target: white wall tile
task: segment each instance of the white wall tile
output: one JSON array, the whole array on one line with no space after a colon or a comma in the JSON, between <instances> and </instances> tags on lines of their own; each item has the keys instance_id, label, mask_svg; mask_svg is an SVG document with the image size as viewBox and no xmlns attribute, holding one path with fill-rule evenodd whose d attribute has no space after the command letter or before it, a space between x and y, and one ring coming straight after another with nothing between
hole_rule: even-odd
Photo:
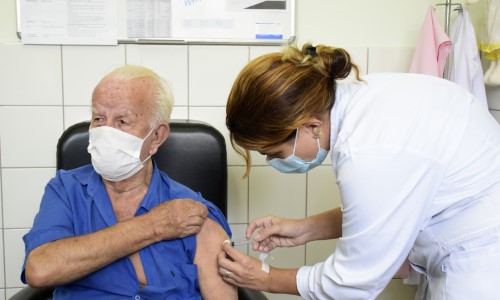
<instances>
[{"instance_id":1,"label":"white wall tile","mask_svg":"<svg viewBox=\"0 0 500 300\"><path fill-rule=\"evenodd\" d=\"M3 194L2 190L3 182L3 177L2 172L3 174L3 170L1 167L1 163L0 166L0 229L4 228L3 227ZM0 146L1 144L1 138L0 140ZM1 156L1 150L0 152L0 158ZM0 271L1 273L1 268Z\"/></svg>"},{"instance_id":2,"label":"white wall tile","mask_svg":"<svg viewBox=\"0 0 500 300\"><path fill-rule=\"evenodd\" d=\"M317 214L334 208L340 206L340 192L337 185L335 176L331 166L319 166L307 173L307 215L309 216ZM311 265L318 262L323 261L334 252L336 244L336 240L327 240L325 241L317 241L306 244L306 264Z\"/></svg>"},{"instance_id":3,"label":"white wall tile","mask_svg":"<svg viewBox=\"0 0 500 300\"><path fill-rule=\"evenodd\" d=\"M368 73L393 72L401 72L405 73L409 72L413 55L414 47L370 47L368 51Z\"/></svg>"},{"instance_id":4,"label":"white wall tile","mask_svg":"<svg viewBox=\"0 0 500 300\"><path fill-rule=\"evenodd\" d=\"M62 103L61 62L61 50L60 46L45 46L10 44L0 44L0 105L58 105Z\"/></svg>"},{"instance_id":5,"label":"white wall tile","mask_svg":"<svg viewBox=\"0 0 500 300\"><path fill-rule=\"evenodd\" d=\"M225 124L225 107L189 107L189 119L203 121L211 125L217 129L224 137L226 145L228 165L237 165L239 162L240 166L242 161L238 155L233 149L230 143L229 136L229 132Z\"/></svg>"},{"instance_id":6,"label":"white wall tile","mask_svg":"<svg viewBox=\"0 0 500 300\"><path fill-rule=\"evenodd\" d=\"M336 183L336 178L333 170L331 166L324 166L322 165L315 168L307 173L307 197L308 201L307 204L307 215L309 216L317 214L340 206L341 200L340 191Z\"/></svg>"},{"instance_id":7,"label":"white wall tile","mask_svg":"<svg viewBox=\"0 0 500 300\"><path fill-rule=\"evenodd\" d=\"M272 214L287 218L301 218L305 217L306 198L306 174L283 174L279 172L271 167L253 167L250 173L249 180L249 219L252 220Z\"/></svg>"},{"instance_id":8,"label":"white wall tile","mask_svg":"<svg viewBox=\"0 0 500 300\"><path fill-rule=\"evenodd\" d=\"M38 168L32 169L28 168L12 169L7 169L3 168L2 174L4 186L3 191L3 201L4 211L9 213L4 214L4 228L31 228L35 216L38 211L41 199L43 195L45 186L51 178L55 176L55 168ZM26 187L29 182L29 188Z\"/></svg>"},{"instance_id":9,"label":"white wall tile","mask_svg":"<svg viewBox=\"0 0 500 300\"><path fill-rule=\"evenodd\" d=\"M180 106L188 104L188 53L186 45L127 45L126 58L127 64L141 65L151 69L170 83L174 94L175 104Z\"/></svg>"},{"instance_id":10,"label":"white wall tile","mask_svg":"<svg viewBox=\"0 0 500 300\"><path fill-rule=\"evenodd\" d=\"M0 133L2 142L1 147L1 167L48 167L55 166L56 157L55 156L57 142L63 130L63 116L61 107L52 107L28 106L24 107L12 106L0 107Z\"/></svg>"},{"instance_id":11,"label":"white wall tile","mask_svg":"<svg viewBox=\"0 0 500 300\"><path fill-rule=\"evenodd\" d=\"M189 118L189 108L186 106L174 106L171 115L171 119L182 119L184 120Z\"/></svg>"},{"instance_id":12,"label":"white wall tile","mask_svg":"<svg viewBox=\"0 0 500 300\"><path fill-rule=\"evenodd\" d=\"M402 279L392 279L388 285L377 298L377 300L393 300L410 299L414 299L416 290L415 286L409 285L404 284Z\"/></svg>"},{"instance_id":13,"label":"white wall tile","mask_svg":"<svg viewBox=\"0 0 500 300\"><path fill-rule=\"evenodd\" d=\"M325 240L309 242L306 246L306 265L313 265L319 262L325 261L330 255L334 253L336 247L337 239L333 239L331 240Z\"/></svg>"},{"instance_id":14,"label":"white wall tile","mask_svg":"<svg viewBox=\"0 0 500 300\"><path fill-rule=\"evenodd\" d=\"M248 223L248 178L242 179L246 168L242 167L228 166L228 219L229 223Z\"/></svg>"},{"instance_id":15,"label":"white wall tile","mask_svg":"<svg viewBox=\"0 0 500 300\"><path fill-rule=\"evenodd\" d=\"M5 254L5 262L6 284L7 288L21 287L25 286L20 279L25 253L24 243L22 237L29 231L26 229L5 229L4 232Z\"/></svg>"},{"instance_id":16,"label":"white wall tile","mask_svg":"<svg viewBox=\"0 0 500 300\"><path fill-rule=\"evenodd\" d=\"M10 288L6 289L6 298L3 299L9 299L14 296L14 295L22 290L22 288ZM2 299L1 296L0 299ZM3 297L3 294L2 295Z\"/></svg>"},{"instance_id":17,"label":"white wall tile","mask_svg":"<svg viewBox=\"0 0 500 300\"><path fill-rule=\"evenodd\" d=\"M486 89L487 96L488 102L488 107L491 109L498 110L496 111L500 110L500 86L492 87L494 86L488 86L487 84Z\"/></svg>"},{"instance_id":18,"label":"white wall tile","mask_svg":"<svg viewBox=\"0 0 500 300\"><path fill-rule=\"evenodd\" d=\"M63 80L64 101L65 105L90 105L92 92L94 88L102 77L114 69L125 64L125 45L120 45L116 46L62 46Z\"/></svg>"},{"instance_id":19,"label":"white wall tile","mask_svg":"<svg viewBox=\"0 0 500 300\"><path fill-rule=\"evenodd\" d=\"M262 55L274 52L279 52L281 51L283 47L281 46L251 46L250 49L250 60L252 60Z\"/></svg>"},{"instance_id":20,"label":"white wall tile","mask_svg":"<svg viewBox=\"0 0 500 300\"><path fill-rule=\"evenodd\" d=\"M65 106L64 109L64 129L66 129L71 126L77 123L84 121L90 121L91 119L91 106L89 105L87 106Z\"/></svg>"},{"instance_id":21,"label":"white wall tile","mask_svg":"<svg viewBox=\"0 0 500 300\"><path fill-rule=\"evenodd\" d=\"M1 22L0 31L0 41L5 42L12 42L14 43L19 42L19 38L17 36L17 29L16 6L16 0L5 0L0 2L0 18Z\"/></svg>"},{"instance_id":22,"label":"white wall tile","mask_svg":"<svg viewBox=\"0 0 500 300\"><path fill-rule=\"evenodd\" d=\"M0 231L0 270L2 270L0 273L0 288L4 288L5 286L5 274L3 271L5 268L4 263L5 259L4 254L4 246L3 231ZM1 300L1 296L0 298Z\"/></svg>"},{"instance_id":23,"label":"white wall tile","mask_svg":"<svg viewBox=\"0 0 500 300\"><path fill-rule=\"evenodd\" d=\"M499 123L500 125L500 111L498 110L490 110L490 112L493 116Z\"/></svg>"},{"instance_id":24,"label":"white wall tile","mask_svg":"<svg viewBox=\"0 0 500 300\"><path fill-rule=\"evenodd\" d=\"M227 98L237 75L248 61L249 55L249 46L210 46L206 45L198 46L194 46L189 46L189 102L190 106L225 106L227 102Z\"/></svg>"},{"instance_id":25,"label":"white wall tile","mask_svg":"<svg viewBox=\"0 0 500 300\"><path fill-rule=\"evenodd\" d=\"M250 151L252 166L266 166L268 165L266 162L266 156L259 153L260 152L254 151ZM243 162L244 164L244 161Z\"/></svg>"},{"instance_id":26,"label":"white wall tile","mask_svg":"<svg viewBox=\"0 0 500 300\"><path fill-rule=\"evenodd\" d=\"M299 300L303 299L302 297L293 295L281 294L275 294L264 292L264 294L268 299L269 300Z\"/></svg>"},{"instance_id":27,"label":"white wall tile","mask_svg":"<svg viewBox=\"0 0 500 300\"><path fill-rule=\"evenodd\" d=\"M228 131L225 125L225 107L189 107L189 119L194 120L203 121L213 126L222 133L224 134L224 131Z\"/></svg>"}]
</instances>

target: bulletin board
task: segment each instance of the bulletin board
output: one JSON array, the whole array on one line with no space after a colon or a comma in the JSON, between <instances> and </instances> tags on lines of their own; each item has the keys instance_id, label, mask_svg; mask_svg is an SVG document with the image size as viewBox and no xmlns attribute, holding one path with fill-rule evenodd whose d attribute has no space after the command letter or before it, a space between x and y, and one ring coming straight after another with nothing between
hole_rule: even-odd
<instances>
[{"instance_id":1,"label":"bulletin board","mask_svg":"<svg viewBox=\"0 0 500 300\"><path fill-rule=\"evenodd\" d=\"M17 0L17 34L23 43L60 44L110 44L110 35L116 43L190 44L255 44L274 45L292 43L295 39L295 0L99 0L86 1L77 0ZM65 31L54 32L55 39L39 38L48 36L65 21L70 28L96 29L107 24L84 24L86 16L90 22L106 19L112 26L105 31L83 39L82 34L93 34L92 30L78 30L76 39ZM35 23L42 24L35 29L39 32L32 33ZM56 25L53 19L64 16ZM52 14L45 16L46 20L40 20L45 12ZM108 34L108 40L102 39ZM107 9L108 15L102 12ZM65 6L62 8L53 8L58 6Z\"/></svg>"}]
</instances>

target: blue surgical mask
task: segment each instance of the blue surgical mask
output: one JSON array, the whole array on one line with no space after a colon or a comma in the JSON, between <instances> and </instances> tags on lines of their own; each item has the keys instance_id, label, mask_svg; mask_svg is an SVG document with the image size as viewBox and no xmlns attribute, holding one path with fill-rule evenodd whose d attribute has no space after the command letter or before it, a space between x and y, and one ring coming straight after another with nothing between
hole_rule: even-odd
<instances>
[{"instance_id":1,"label":"blue surgical mask","mask_svg":"<svg viewBox=\"0 0 500 300\"><path fill-rule=\"evenodd\" d=\"M269 160L265 159L267 163L279 171L283 173L303 173L308 171L314 168L322 163L325 159L328 153L328 151L320 147L319 138L317 139L318 145L318 151L316 156L312 161L307 162L296 156L295 155L295 151L298 135L298 128L297 130L294 144L293 153L285 159L280 158L276 158Z\"/></svg>"}]
</instances>

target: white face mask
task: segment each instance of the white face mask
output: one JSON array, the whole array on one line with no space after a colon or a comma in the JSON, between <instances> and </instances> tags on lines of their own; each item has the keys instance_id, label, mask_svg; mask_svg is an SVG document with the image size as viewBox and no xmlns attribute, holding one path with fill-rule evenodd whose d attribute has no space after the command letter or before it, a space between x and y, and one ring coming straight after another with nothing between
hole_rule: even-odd
<instances>
[{"instance_id":1,"label":"white face mask","mask_svg":"<svg viewBox=\"0 0 500 300\"><path fill-rule=\"evenodd\" d=\"M87 150L91 154L92 164L97 173L107 180L115 182L127 179L135 174L144 167L144 162L148 160L151 156L149 156L143 161L140 160L141 149L145 139L150 135L154 128L153 128L144 139L139 138L135 136L109 126L102 126L89 129L89 145Z\"/></svg>"}]
</instances>

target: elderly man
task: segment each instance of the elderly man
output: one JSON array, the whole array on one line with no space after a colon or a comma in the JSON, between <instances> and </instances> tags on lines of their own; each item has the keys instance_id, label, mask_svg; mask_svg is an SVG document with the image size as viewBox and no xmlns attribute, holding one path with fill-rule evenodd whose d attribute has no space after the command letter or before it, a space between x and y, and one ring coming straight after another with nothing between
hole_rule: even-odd
<instances>
[{"instance_id":1,"label":"elderly man","mask_svg":"<svg viewBox=\"0 0 500 300\"><path fill-rule=\"evenodd\" d=\"M169 136L169 119L172 108L172 96L166 83L154 72L146 68L135 66L126 66L117 69L104 77L93 91L89 150L93 164L67 171L59 171L46 187L39 211L30 232L25 235L26 257L21 279L33 287L56 286L53 299L237 299L237 291L219 277L216 258L222 243L230 234L230 229L221 211L198 194L172 180L159 170L151 157Z\"/></svg>"}]
</instances>

